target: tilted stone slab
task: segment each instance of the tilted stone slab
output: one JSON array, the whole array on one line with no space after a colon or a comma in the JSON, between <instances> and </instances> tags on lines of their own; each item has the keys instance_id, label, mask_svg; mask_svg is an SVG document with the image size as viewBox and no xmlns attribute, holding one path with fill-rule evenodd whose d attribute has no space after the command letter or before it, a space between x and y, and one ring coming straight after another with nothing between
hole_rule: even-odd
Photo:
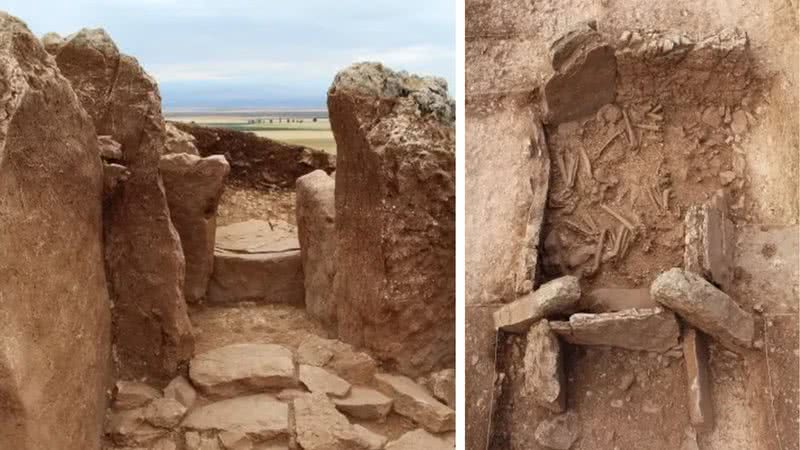
<instances>
[{"instance_id":1,"label":"tilted stone slab","mask_svg":"<svg viewBox=\"0 0 800 450\"><path fill-rule=\"evenodd\" d=\"M752 347L755 330L754 317L743 310L726 294L697 274L674 268L657 277L651 286L651 294L656 301L675 312L690 324L701 330L734 351Z\"/></svg>"},{"instance_id":2,"label":"tilted stone slab","mask_svg":"<svg viewBox=\"0 0 800 450\"><path fill-rule=\"evenodd\" d=\"M185 430L244 433L259 440L268 440L282 438L288 438L289 430L289 406L267 394L254 395L224 400L193 409L185 418L180 426Z\"/></svg>"},{"instance_id":3,"label":"tilted stone slab","mask_svg":"<svg viewBox=\"0 0 800 450\"><path fill-rule=\"evenodd\" d=\"M523 361L525 377L524 388L532 396L539 405L554 412L563 412L566 408L566 383L559 338L551 331L547 320L541 320L531 327L527 335L527 342Z\"/></svg>"},{"instance_id":4,"label":"tilted stone slab","mask_svg":"<svg viewBox=\"0 0 800 450\"><path fill-rule=\"evenodd\" d=\"M609 312L613 312L637 308L654 308L659 305L651 298L649 288L634 289L618 288L600 288L583 295L580 302L582 312L602 313Z\"/></svg>"},{"instance_id":5,"label":"tilted stone slab","mask_svg":"<svg viewBox=\"0 0 800 450\"><path fill-rule=\"evenodd\" d=\"M352 386L350 392L346 397L332 399L337 409L351 417L367 420L384 420L391 410L392 406L393 400L377 390L361 386Z\"/></svg>"},{"instance_id":6,"label":"tilted stone slab","mask_svg":"<svg viewBox=\"0 0 800 450\"><path fill-rule=\"evenodd\" d=\"M710 200L701 205L696 205L689 208L686 214L684 222L685 236L684 259L684 268L689 271L698 273L725 291L729 291L733 280L733 261L735 249L734 225L729 217L728 208L728 198L724 190L718 190Z\"/></svg>"},{"instance_id":7,"label":"tilted stone slab","mask_svg":"<svg viewBox=\"0 0 800 450\"><path fill-rule=\"evenodd\" d=\"M217 208L230 167L224 156L216 155L205 158L184 153L163 155L160 159L159 170L162 177L169 207L171 219L180 237L182 248L186 263L184 290L187 301L198 301L205 297L208 284L212 271L214 259Z\"/></svg>"},{"instance_id":8,"label":"tilted stone slab","mask_svg":"<svg viewBox=\"0 0 800 450\"><path fill-rule=\"evenodd\" d=\"M710 371L708 364L708 350L704 334L691 327L687 327L683 336L683 353L686 366L688 387L687 396L690 421L694 427L702 431L710 431L714 425L713 400L711 396Z\"/></svg>"},{"instance_id":9,"label":"tilted stone slab","mask_svg":"<svg viewBox=\"0 0 800 450\"><path fill-rule=\"evenodd\" d=\"M303 305L305 292L302 263L299 243L295 231L286 223L270 223L258 220L248 221L217 228L213 272L208 287L206 300L211 303L226 303L244 301L249 301Z\"/></svg>"},{"instance_id":10,"label":"tilted stone slab","mask_svg":"<svg viewBox=\"0 0 800 450\"><path fill-rule=\"evenodd\" d=\"M435 399L427 390L409 378L404 376L385 374L375 374L375 380L379 389L394 400L394 411L413 420L428 430L435 433L450 431L455 429L455 414L454 410Z\"/></svg>"},{"instance_id":11,"label":"tilted stone slab","mask_svg":"<svg viewBox=\"0 0 800 450\"><path fill-rule=\"evenodd\" d=\"M494 313L495 328L504 331L514 333L522 333L527 331L531 325L540 319L559 314L566 314L574 311L578 304L580 297L580 286L577 278L573 276L565 276L541 285L537 290L509 304L503 306Z\"/></svg>"},{"instance_id":12,"label":"tilted stone slab","mask_svg":"<svg viewBox=\"0 0 800 450\"><path fill-rule=\"evenodd\" d=\"M292 351L284 347L271 344L235 344L212 350L197 356L191 360L189 374L191 381L201 392L214 397L231 397L247 393L262 392L269 389L278 389L297 386L297 381Z\"/></svg>"},{"instance_id":13,"label":"tilted stone slab","mask_svg":"<svg viewBox=\"0 0 800 450\"><path fill-rule=\"evenodd\" d=\"M299 380L307 389L313 393L323 393L337 397L345 397L350 391L351 387L350 383L325 369L309 365L299 365Z\"/></svg>"},{"instance_id":14,"label":"tilted stone slab","mask_svg":"<svg viewBox=\"0 0 800 450\"><path fill-rule=\"evenodd\" d=\"M679 344L680 328L675 314L662 308L658 307L650 309L634 309L610 313L592 314L581 313L571 315L569 321L550 321L550 328L567 342L578 345L594 345L609 346L632 350L642 350L660 352L666 351Z\"/></svg>"}]
</instances>

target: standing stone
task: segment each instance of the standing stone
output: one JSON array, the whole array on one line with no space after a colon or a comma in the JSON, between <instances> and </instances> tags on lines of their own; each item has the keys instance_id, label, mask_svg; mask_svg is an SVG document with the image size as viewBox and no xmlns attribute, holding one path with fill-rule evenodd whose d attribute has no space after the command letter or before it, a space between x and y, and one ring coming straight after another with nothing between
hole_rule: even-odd
<instances>
[{"instance_id":1,"label":"standing stone","mask_svg":"<svg viewBox=\"0 0 800 450\"><path fill-rule=\"evenodd\" d=\"M544 284L534 291L513 302L503 306L494 312L495 328L501 330L512 333L523 333L534 323L539 320L553 315L570 313L577 307L580 299L580 286L577 278L573 276L564 276Z\"/></svg>"},{"instance_id":2,"label":"standing stone","mask_svg":"<svg viewBox=\"0 0 800 450\"><path fill-rule=\"evenodd\" d=\"M593 345L608 346L632 350L640 350L658 352L664 352L679 344L680 328L675 314L660 307L646 309L633 309L610 313L592 314L579 313L571 315L568 322L550 321L550 328L567 342L578 345Z\"/></svg>"},{"instance_id":3,"label":"standing stone","mask_svg":"<svg viewBox=\"0 0 800 450\"><path fill-rule=\"evenodd\" d=\"M601 106L614 102L616 91L616 60L613 47L607 43L597 31L590 26L583 26L579 29L571 31L554 43L551 49L553 57L552 62L555 72L545 85L544 94L548 122L552 124L567 122L596 112Z\"/></svg>"},{"instance_id":4,"label":"standing stone","mask_svg":"<svg viewBox=\"0 0 800 450\"><path fill-rule=\"evenodd\" d=\"M199 155L199 152L196 146L196 138L192 135L179 129L172 122L166 122L165 126L166 136L164 151L165 154L185 153L191 155Z\"/></svg>"},{"instance_id":5,"label":"standing stone","mask_svg":"<svg viewBox=\"0 0 800 450\"><path fill-rule=\"evenodd\" d=\"M525 370L525 389L535 400L541 406L557 413L562 412L566 409L566 383L560 344L557 337L550 329L547 320L540 320L537 324L531 327L527 335L527 343L523 362Z\"/></svg>"},{"instance_id":6,"label":"standing stone","mask_svg":"<svg viewBox=\"0 0 800 450\"><path fill-rule=\"evenodd\" d=\"M158 86L133 57L121 54L109 36L101 29L83 29L69 38L58 51L56 61L62 72L70 82L83 106L92 118L98 135L108 135L121 144L124 164L130 171L130 177L111 199L104 213L106 266L113 302L115 344L120 376L126 378L148 377L165 382L174 377L180 365L188 361L193 351L194 341L183 292L185 264L178 234L172 224L162 181L158 171L159 159L164 149L165 131Z\"/></svg>"},{"instance_id":7,"label":"standing stone","mask_svg":"<svg viewBox=\"0 0 800 450\"><path fill-rule=\"evenodd\" d=\"M699 274L726 292L730 290L733 279L733 262L735 247L734 226L728 215L727 195L724 190L719 190L709 201L699 206L691 206L685 216L685 232L684 265L685 269Z\"/></svg>"},{"instance_id":8,"label":"standing stone","mask_svg":"<svg viewBox=\"0 0 800 450\"><path fill-rule=\"evenodd\" d=\"M185 153L175 153L162 156L159 165L160 172L164 183L171 219L179 235L186 263L186 274L184 284L184 291L187 301L195 302L205 297L208 284L213 270L217 207L223 191L225 179L231 168L223 155L216 155L205 158Z\"/></svg>"},{"instance_id":9,"label":"standing stone","mask_svg":"<svg viewBox=\"0 0 800 450\"><path fill-rule=\"evenodd\" d=\"M338 150L335 200L337 243L334 289L339 338L354 345L368 347L381 359L396 366L401 372L412 376L453 365L455 358L455 156L454 102L448 96L445 80L396 73L376 63L354 64L338 74L328 92L328 108Z\"/></svg>"},{"instance_id":10,"label":"standing stone","mask_svg":"<svg viewBox=\"0 0 800 450\"><path fill-rule=\"evenodd\" d=\"M424 388L408 378L403 376L384 374L375 374L375 380L379 389L394 400L393 408L395 412L411 419L428 430L437 433L455 430L455 414L454 410L441 403L428 393Z\"/></svg>"},{"instance_id":11,"label":"standing stone","mask_svg":"<svg viewBox=\"0 0 800 450\"><path fill-rule=\"evenodd\" d=\"M296 215L304 278L306 309L310 315L329 327L336 326L336 306L333 293L333 282L336 271L335 258L336 242L335 217L334 180L321 169L298 178L296 185Z\"/></svg>"},{"instance_id":12,"label":"standing stone","mask_svg":"<svg viewBox=\"0 0 800 450\"><path fill-rule=\"evenodd\" d=\"M651 287L651 296L659 303L674 311L690 324L719 340L724 345L733 351L752 347L755 330L754 317L743 310L726 294L698 275L681 269L674 268L657 276Z\"/></svg>"},{"instance_id":13,"label":"standing stone","mask_svg":"<svg viewBox=\"0 0 800 450\"><path fill-rule=\"evenodd\" d=\"M714 425L713 402L711 397L710 370L708 366L708 349L704 337L701 333L692 327L688 327L685 331L683 337L683 351L687 372L689 417L693 426L702 431L710 431Z\"/></svg>"},{"instance_id":14,"label":"standing stone","mask_svg":"<svg viewBox=\"0 0 800 450\"><path fill-rule=\"evenodd\" d=\"M99 450L110 370L110 314L103 259L102 212L103 172L95 130L69 84L40 43L22 21L0 11L0 448L19 450L59 449L68 450Z\"/></svg>"}]
</instances>

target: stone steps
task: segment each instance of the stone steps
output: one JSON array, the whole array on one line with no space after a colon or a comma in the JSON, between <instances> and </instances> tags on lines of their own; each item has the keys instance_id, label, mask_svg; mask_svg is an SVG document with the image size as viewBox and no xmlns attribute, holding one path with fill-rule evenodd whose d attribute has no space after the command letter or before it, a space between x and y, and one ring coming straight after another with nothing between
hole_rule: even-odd
<instances>
[{"instance_id":1,"label":"stone steps","mask_svg":"<svg viewBox=\"0 0 800 450\"><path fill-rule=\"evenodd\" d=\"M295 449L314 450L359 449L454 448L455 415L453 409L441 402L425 387L406 377L375 372L375 363L367 355L356 352L347 343L311 336L295 350L276 344L248 343L227 345L196 355L190 362L189 379L180 376L171 381L162 391L142 383L123 381L117 382L116 397L107 422L108 449L148 449L171 450ZM438 387L437 391L447 391L447 374L431 375L429 385ZM402 429L391 431L394 419L406 423ZM389 431L394 440L374 430Z\"/></svg>"}]
</instances>

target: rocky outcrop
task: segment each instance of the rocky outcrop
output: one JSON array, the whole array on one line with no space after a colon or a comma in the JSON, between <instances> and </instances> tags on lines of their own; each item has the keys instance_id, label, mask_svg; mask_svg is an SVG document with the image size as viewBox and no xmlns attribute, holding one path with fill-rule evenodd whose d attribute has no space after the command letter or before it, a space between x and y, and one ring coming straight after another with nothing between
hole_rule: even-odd
<instances>
[{"instance_id":1,"label":"rocky outcrop","mask_svg":"<svg viewBox=\"0 0 800 450\"><path fill-rule=\"evenodd\" d=\"M104 214L106 264L114 307L115 343L120 375L124 378L152 377L166 382L176 374L179 366L187 361L192 354L194 342L183 293L185 264L178 235L172 224L163 185L157 168L166 141L158 86L133 57L122 54L108 35L101 29L84 29L70 36L56 53L56 62L73 87L81 103L93 120L98 135L107 135L121 144L123 162L130 172L130 176L110 200Z\"/></svg>"},{"instance_id":2,"label":"rocky outcrop","mask_svg":"<svg viewBox=\"0 0 800 450\"><path fill-rule=\"evenodd\" d=\"M333 294L333 282L336 270L335 261L336 237L335 225L334 180L321 169L298 178L296 186L296 210L298 237L300 244L305 290L305 303L308 313L330 328L336 327L336 307Z\"/></svg>"},{"instance_id":3,"label":"rocky outcrop","mask_svg":"<svg viewBox=\"0 0 800 450\"><path fill-rule=\"evenodd\" d=\"M352 65L337 75L328 93L328 107L338 150L335 199L337 244L334 288L339 338L354 345L367 347L382 360L413 376L435 369L452 366L455 358L455 160L454 107L443 80L396 73L374 62Z\"/></svg>"},{"instance_id":4,"label":"rocky outcrop","mask_svg":"<svg viewBox=\"0 0 800 450\"><path fill-rule=\"evenodd\" d=\"M175 153L161 156L159 167L167 197L171 219L179 235L186 263L186 274L184 284L184 291L187 301L197 301L204 298L213 269L216 229L216 214L219 201L223 191L225 179L230 169L228 162L220 155L205 158L185 153Z\"/></svg>"},{"instance_id":5,"label":"rocky outcrop","mask_svg":"<svg viewBox=\"0 0 800 450\"><path fill-rule=\"evenodd\" d=\"M242 301L252 301L303 305L305 291L300 247L294 229L287 223L275 223L257 220L250 220L217 229L212 277L208 285L206 300L211 303L226 303Z\"/></svg>"},{"instance_id":6,"label":"rocky outcrop","mask_svg":"<svg viewBox=\"0 0 800 450\"><path fill-rule=\"evenodd\" d=\"M0 354L0 448L26 450L53 448L68 450L99 450L110 365L110 314L103 260L102 210L103 170L93 123L78 101L69 82L62 75L37 38L17 19L0 11L0 199Z\"/></svg>"},{"instance_id":7,"label":"rocky outcrop","mask_svg":"<svg viewBox=\"0 0 800 450\"><path fill-rule=\"evenodd\" d=\"M275 187L291 187L299 177L318 169L331 173L336 169L336 156L327 152L279 142L247 132L175 122L174 124L177 129L190 134L195 138L195 144L201 156L224 155L231 164L230 180L238 185L259 189Z\"/></svg>"}]
</instances>

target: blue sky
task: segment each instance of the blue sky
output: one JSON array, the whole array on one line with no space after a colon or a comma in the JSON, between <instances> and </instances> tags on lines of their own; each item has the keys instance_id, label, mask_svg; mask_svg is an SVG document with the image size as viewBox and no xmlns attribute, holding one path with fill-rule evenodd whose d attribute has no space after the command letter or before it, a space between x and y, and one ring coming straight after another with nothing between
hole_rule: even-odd
<instances>
[{"instance_id":1,"label":"blue sky","mask_svg":"<svg viewBox=\"0 0 800 450\"><path fill-rule=\"evenodd\" d=\"M337 71L355 61L377 60L393 68L447 79L452 94L455 75L455 0L355 1L349 0L227 1L189 0L5 0L1 8L25 21L34 33L39 36L51 30L66 36L84 27L102 27L108 31L122 51L138 58L148 72L158 80L165 107L324 107L326 91Z\"/></svg>"}]
</instances>

